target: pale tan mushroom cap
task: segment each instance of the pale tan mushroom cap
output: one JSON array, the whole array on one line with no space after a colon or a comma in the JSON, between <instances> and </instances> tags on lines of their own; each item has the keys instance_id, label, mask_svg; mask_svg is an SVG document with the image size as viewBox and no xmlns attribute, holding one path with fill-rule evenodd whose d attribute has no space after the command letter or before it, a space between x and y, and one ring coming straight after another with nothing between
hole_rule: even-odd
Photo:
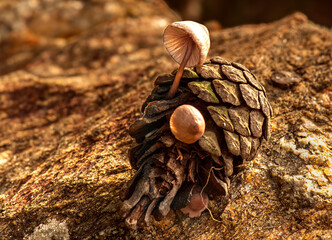
<instances>
[{"instance_id":1,"label":"pale tan mushroom cap","mask_svg":"<svg viewBox=\"0 0 332 240\"><path fill-rule=\"evenodd\" d=\"M163 38L165 47L176 62L181 63L185 55L188 43L191 39L194 42L193 51L191 56L186 65L187 67L191 67L203 64L207 56L210 46L210 41L208 29L204 25L191 21L182 21L178 22L175 22L171 24L165 29Z\"/></svg>"},{"instance_id":2,"label":"pale tan mushroom cap","mask_svg":"<svg viewBox=\"0 0 332 240\"><path fill-rule=\"evenodd\" d=\"M205 128L205 122L204 118L199 110L193 106L185 104L176 108L171 116L170 121L170 127L171 131L175 137L175 138L184 143L191 144L195 142L200 139L200 137L204 134Z\"/></svg>"}]
</instances>

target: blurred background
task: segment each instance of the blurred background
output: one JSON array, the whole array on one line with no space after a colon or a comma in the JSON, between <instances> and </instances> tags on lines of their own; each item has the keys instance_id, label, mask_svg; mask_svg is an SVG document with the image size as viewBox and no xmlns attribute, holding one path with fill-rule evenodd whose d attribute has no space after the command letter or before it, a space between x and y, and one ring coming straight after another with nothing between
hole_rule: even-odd
<instances>
[{"instance_id":1,"label":"blurred background","mask_svg":"<svg viewBox=\"0 0 332 240\"><path fill-rule=\"evenodd\" d=\"M238 25L255 23L270 22L281 18L289 14L299 11L307 15L309 19L317 23L328 27L332 27L332 0L280 0L276 1L258 0L181 0L166 0L169 6L180 15L182 19L186 20L189 19L201 22L205 22L213 20L219 21L223 27L230 27Z\"/></svg>"},{"instance_id":2,"label":"blurred background","mask_svg":"<svg viewBox=\"0 0 332 240\"><path fill-rule=\"evenodd\" d=\"M29 63L32 57L37 56L45 50L51 48L60 49L68 44L83 36L108 26L113 35L126 29L114 29L113 22L129 17L128 19L147 18L157 15L168 19L177 20L168 9L168 5L182 20L192 20L203 23L212 31L244 24L268 23L282 18L297 11L303 12L312 22L332 28L332 0L278 0L271 1L261 0L165 0L166 4L163 0L0 0L0 75L22 67ZM99 59L101 55L109 56L115 53L102 51L95 58ZM144 35L144 29L134 29ZM121 46L118 51L123 52L126 46ZM109 37L107 41L115 42ZM92 43L98 46L102 46L98 43ZM162 31L157 31L160 35ZM155 39L160 39L158 35Z\"/></svg>"}]
</instances>

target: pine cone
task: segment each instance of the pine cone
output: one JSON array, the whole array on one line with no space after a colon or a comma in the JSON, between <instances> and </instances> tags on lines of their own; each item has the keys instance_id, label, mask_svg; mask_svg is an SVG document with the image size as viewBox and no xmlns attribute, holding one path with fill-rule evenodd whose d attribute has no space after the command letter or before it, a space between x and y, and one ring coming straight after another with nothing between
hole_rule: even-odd
<instances>
[{"instance_id":1,"label":"pine cone","mask_svg":"<svg viewBox=\"0 0 332 240\"><path fill-rule=\"evenodd\" d=\"M130 150L130 164L137 171L127 191L123 197L124 201L122 211L127 225L134 230L141 221L148 225L152 214L157 220L167 215L171 208L176 209L183 209L189 204L193 189L205 187L203 192L213 197L227 195L230 182L230 178L239 165L245 160L252 160L256 155L264 139L268 140L270 136L270 120L272 113L264 88L250 71L242 65L237 63L231 63L220 57L214 57L203 65L192 69L186 69L182 77L180 86L175 97L168 100L164 100L176 73L160 76L156 79L154 89L142 107L143 117L135 122L129 129L130 135L136 139L137 145ZM206 122L206 128L203 136L193 144L186 144L177 140L170 131L169 119L174 109L183 104L188 104L193 106L201 112Z\"/></svg>"}]
</instances>

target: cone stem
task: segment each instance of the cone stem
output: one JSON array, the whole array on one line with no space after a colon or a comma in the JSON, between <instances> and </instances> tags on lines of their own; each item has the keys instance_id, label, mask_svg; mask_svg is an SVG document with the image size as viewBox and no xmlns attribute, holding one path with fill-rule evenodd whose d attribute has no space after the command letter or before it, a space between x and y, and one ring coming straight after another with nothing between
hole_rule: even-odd
<instances>
[{"instance_id":1,"label":"cone stem","mask_svg":"<svg viewBox=\"0 0 332 240\"><path fill-rule=\"evenodd\" d=\"M166 97L166 99L170 99L173 98L176 92L180 82L184 69L192 53L193 43L192 39L188 44L185 55L181 63L174 80L172 85Z\"/></svg>"}]
</instances>

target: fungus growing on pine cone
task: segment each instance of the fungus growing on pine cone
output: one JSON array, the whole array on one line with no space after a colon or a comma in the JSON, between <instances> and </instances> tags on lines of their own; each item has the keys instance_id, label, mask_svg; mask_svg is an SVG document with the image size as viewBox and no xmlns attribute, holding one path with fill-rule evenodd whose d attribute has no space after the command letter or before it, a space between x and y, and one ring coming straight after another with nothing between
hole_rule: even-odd
<instances>
[{"instance_id":1,"label":"fungus growing on pine cone","mask_svg":"<svg viewBox=\"0 0 332 240\"><path fill-rule=\"evenodd\" d=\"M171 74L157 77L151 94L146 100L142 107L143 116L130 127L129 134L136 139L137 144L130 150L129 155L131 166L137 171L123 197L124 201L122 211L127 226L135 230L140 223L149 224L152 215L158 220L166 216L171 209L180 209L185 213L189 213L189 217L196 217L205 209L208 202L208 195L212 198L227 195L234 170L245 161L252 160L256 155L263 141L268 139L270 135L270 119L272 115L272 110L266 96L265 89L248 69L238 63L232 63L220 57L213 57L202 65L191 68L184 68L183 73L174 97L169 98L169 93L177 74L176 70ZM185 126L189 126L193 122L197 129L188 134ZM178 135L192 136L190 141Z\"/></svg>"},{"instance_id":2,"label":"fungus growing on pine cone","mask_svg":"<svg viewBox=\"0 0 332 240\"><path fill-rule=\"evenodd\" d=\"M175 22L171 24L165 29L163 37L165 46L167 50L170 54L173 59L180 64L180 66L176 74L175 78L171 87L166 97L167 99L174 97L182 76L185 67L191 67L201 65L203 64L207 56L210 46L210 42L208 29L204 25L191 21L182 21L178 22Z\"/></svg>"},{"instance_id":3,"label":"fungus growing on pine cone","mask_svg":"<svg viewBox=\"0 0 332 240\"><path fill-rule=\"evenodd\" d=\"M184 214L188 214L190 218L197 217L199 217L203 211L207 208L208 202L208 195L204 192L202 192L202 188L198 185L195 185L191 188L191 192L188 199L188 195L183 198L188 200L188 202L185 207L180 209ZM174 209L174 204L173 207Z\"/></svg>"},{"instance_id":4,"label":"fungus growing on pine cone","mask_svg":"<svg viewBox=\"0 0 332 240\"><path fill-rule=\"evenodd\" d=\"M180 106L175 109L171 116L170 121L170 129L175 138L180 141L189 144L191 144L199 140L204 133L205 129L205 122L204 118L200 112L194 107L190 105L185 104Z\"/></svg>"}]
</instances>

